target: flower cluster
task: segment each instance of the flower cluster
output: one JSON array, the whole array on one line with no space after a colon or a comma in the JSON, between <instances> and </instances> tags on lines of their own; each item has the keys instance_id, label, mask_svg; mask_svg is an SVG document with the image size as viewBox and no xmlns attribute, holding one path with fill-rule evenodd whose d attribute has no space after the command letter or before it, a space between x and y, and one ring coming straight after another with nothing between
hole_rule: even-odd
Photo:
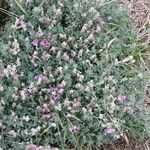
<instances>
[{"instance_id":1,"label":"flower cluster","mask_svg":"<svg viewBox=\"0 0 150 150\"><path fill-rule=\"evenodd\" d=\"M34 46L39 47L40 46L44 48L49 48L51 44L52 37L52 33L51 35L50 33L45 36L44 37L44 33L36 33L36 37L35 35L36 39L33 40L31 44Z\"/></svg>"},{"instance_id":2,"label":"flower cluster","mask_svg":"<svg viewBox=\"0 0 150 150\"><path fill-rule=\"evenodd\" d=\"M59 100L64 91L64 89L62 88L56 87L58 88L53 88L49 91L51 91L51 96L52 94L51 98L52 100L57 101Z\"/></svg>"},{"instance_id":3,"label":"flower cluster","mask_svg":"<svg viewBox=\"0 0 150 150\"><path fill-rule=\"evenodd\" d=\"M45 146L47 147L33 145L30 145L26 146L25 150L59 150L56 148L52 148L49 146Z\"/></svg>"},{"instance_id":4,"label":"flower cluster","mask_svg":"<svg viewBox=\"0 0 150 150\"><path fill-rule=\"evenodd\" d=\"M75 133L77 133L79 131L79 127L75 126L73 126L69 128L70 132Z\"/></svg>"}]
</instances>

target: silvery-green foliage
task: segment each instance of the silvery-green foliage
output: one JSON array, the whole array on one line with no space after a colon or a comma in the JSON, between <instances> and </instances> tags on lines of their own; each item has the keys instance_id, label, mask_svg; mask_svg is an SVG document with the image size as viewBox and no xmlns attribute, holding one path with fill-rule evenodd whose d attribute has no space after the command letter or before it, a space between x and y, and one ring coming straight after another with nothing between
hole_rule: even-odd
<instances>
[{"instance_id":1,"label":"silvery-green foliage","mask_svg":"<svg viewBox=\"0 0 150 150\"><path fill-rule=\"evenodd\" d=\"M142 46L139 41L125 10L119 9L118 3L110 3L107 5L101 5L97 2L93 2L82 0L57 0L41 1L37 0L17 1L10 1L11 9L19 18L13 18L7 23L4 34L0 41L0 109L1 147L4 149L33 149L40 146L46 146L50 145L66 149L72 147L82 148L84 146L91 147L95 146L98 147L103 144L118 139L123 138L127 135L142 137L146 136L149 117L149 113L144 106L145 94L145 86L147 82L147 73L144 66L140 65L140 61L143 56Z\"/></svg>"}]
</instances>

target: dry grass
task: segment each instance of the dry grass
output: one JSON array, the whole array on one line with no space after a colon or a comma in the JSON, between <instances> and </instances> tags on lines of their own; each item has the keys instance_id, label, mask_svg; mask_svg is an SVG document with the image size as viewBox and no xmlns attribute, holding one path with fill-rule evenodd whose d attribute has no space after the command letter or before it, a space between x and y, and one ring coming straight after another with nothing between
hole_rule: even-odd
<instances>
[{"instance_id":1,"label":"dry grass","mask_svg":"<svg viewBox=\"0 0 150 150\"><path fill-rule=\"evenodd\" d=\"M146 44L150 44L150 0L123 0L124 4L127 5L130 11L131 16L130 16L134 23L136 28L139 33L139 36L142 41Z\"/></svg>"},{"instance_id":2,"label":"dry grass","mask_svg":"<svg viewBox=\"0 0 150 150\"><path fill-rule=\"evenodd\" d=\"M139 38L143 43L143 45L147 47L149 57L148 55L148 58L146 60L146 64L147 64L149 71L150 65L150 0L122 0L123 4L127 6L129 8L130 12L130 17L134 24L138 33L139 33ZM150 98L150 93L149 96Z\"/></svg>"},{"instance_id":3,"label":"dry grass","mask_svg":"<svg viewBox=\"0 0 150 150\"><path fill-rule=\"evenodd\" d=\"M132 139L132 141L130 138L129 143L128 145L125 141L121 140L123 141L117 141L114 143L107 145L102 146L102 148L98 150L150 150L150 139L143 141L142 142L137 140Z\"/></svg>"}]
</instances>

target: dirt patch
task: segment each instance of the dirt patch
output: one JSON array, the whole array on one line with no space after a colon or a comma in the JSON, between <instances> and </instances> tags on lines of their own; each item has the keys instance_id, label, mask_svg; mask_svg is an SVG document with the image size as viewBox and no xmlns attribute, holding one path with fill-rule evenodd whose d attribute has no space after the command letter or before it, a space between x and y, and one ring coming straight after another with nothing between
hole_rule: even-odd
<instances>
[{"instance_id":1,"label":"dirt patch","mask_svg":"<svg viewBox=\"0 0 150 150\"><path fill-rule=\"evenodd\" d=\"M107 145L102 146L101 149L98 150L150 150L150 139L143 141L142 142L134 139L130 139L128 145L124 140L120 140Z\"/></svg>"},{"instance_id":2,"label":"dirt patch","mask_svg":"<svg viewBox=\"0 0 150 150\"><path fill-rule=\"evenodd\" d=\"M131 13L130 17L135 25L136 28L139 34L140 39L146 44L150 44L150 0L123 0L123 3L128 6L128 7L130 11L130 15Z\"/></svg>"}]
</instances>

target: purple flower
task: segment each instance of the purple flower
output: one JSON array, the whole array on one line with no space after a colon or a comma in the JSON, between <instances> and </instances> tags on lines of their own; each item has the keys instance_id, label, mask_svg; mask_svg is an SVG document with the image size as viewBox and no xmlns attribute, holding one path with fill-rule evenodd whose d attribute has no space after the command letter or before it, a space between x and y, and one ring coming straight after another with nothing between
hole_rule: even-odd
<instances>
[{"instance_id":1,"label":"purple flower","mask_svg":"<svg viewBox=\"0 0 150 150\"><path fill-rule=\"evenodd\" d=\"M55 101L59 100L64 91L64 89L59 87L55 87L57 88L51 88L50 91L52 95L50 98Z\"/></svg>"},{"instance_id":2,"label":"purple flower","mask_svg":"<svg viewBox=\"0 0 150 150\"><path fill-rule=\"evenodd\" d=\"M15 24L17 26L21 26L22 28L25 24L25 21L21 19L18 19L17 17Z\"/></svg>"},{"instance_id":3,"label":"purple flower","mask_svg":"<svg viewBox=\"0 0 150 150\"><path fill-rule=\"evenodd\" d=\"M41 74L35 77L35 79L39 81L42 81L44 76Z\"/></svg>"},{"instance_id":4,"label":"purple flower","mask_svg":"<svg viewBox=\"0 0 150 150\"><path fill-rule=\"evenodd\" d=\"M119 97L117 98L120 103L124 103L126 101L127 97L128 96L119 95L121 96L117 96Z\"/></svg>"},{"instance_id":5,"label":"purple flower","mask_svg":"<svg viewBox=\"0 0 150 150\"><path fill-rule=\"evenodd\" d=\"M38 112L41 113L49 113L50 111L51 110L47 107L42 107L38 106L37 109Z\"/></svg>"},{"instance_id":6,"label":"purple flower","mask_svg":"<svg viewBox=\"0 0 150 150\"><path fill-rule=\"evenodd\" d=\"M35 77L35 79L38 80L39 85L41 82L46 83L50 82L49 81L47 77L41 74Z\"/></svg>"},{"instance_id":7,"label":"purple flower","mask_svg":"<svg viewBox=\"0 0 150 150\"><path fill-rule=\"evenodd\" d=\"M49 90L53 96L56 95L57 95L58 88L52 88Z\"/></svg>"},{"instance_id":8,"label":"purple flower","mask_svg":"<svg viewBox=\"0 0 150 150\"><path fill-rule=\"evenodd\" d=\"M79 127L75 126L73 126L69 128L69 131L73 133L77 133L79 131Z\"/></svg>"},{"instance_id":9,"label":"purple flower","mask_svg":"<svg viewBox=\"0 0 150 150\"><path fill-rule=\"evenodd\" d=\"M108 134L113 134L115 131L115 129L111 127L109 127L105 129L105 132Z\"/></svg>"},{"instance_id":10,"label":"purple flower","mask_svg":"<svg viewBox=\"0 0 150 150\"><path fill-rule=\"evenodd\" d=\"M55 101L59 100L60 99L60 95L53 95L55 96L51 96L51 99Z\"/></svg>"},{"instance_id":11,"label":"purple flower","mask_svg":"<svg viewBox=\"0 0 150 150\"><path fill-rule=\"evenodd\" d=\"M53 92L57 92L58 88L51 88L50 91Z\"/></svg>"},{"instance_id":12,"label":"purple flower","mask_svg":"<svg viewBox=\"0 0 150 150\"><path fill-rule=\"evenodd\" d=\"M39 65L35 63L33 63L32 67L33 65L33 68L35 68Z\"/></svg>"},{"instance_id":13,"label":"purple flower","mask_svg":"<svg viewBox=\"0 0 150 150\"><path fill-rule=\"evenodd\" d=\"M35 39L34 41L33 39L32 45L35 46L39 46L39 40Z\"/></svg>"},{"instance_id":14,"label":"purple flower","mask_svg":"<svg viewBox=\"0 0 150 150\"><path fill-rule=\"evenodd\" d=\"M48 40L44 39L46 40L42 40L40 43L40 46L44 46L42 47L48 48L49 47L49 43Z\"/></svg>"},{"instance_id":15,"label":"purple flower","mask_svg":"<svg viewBox=\"0 0 150 150\"><path fill-rule=\"evenodd\" d=\"M59 88L57 92L59 93L57 94L61 94L65 91L64 90L63 88Z\"/></svg>"},{"instance_id":16,"label":"purple flower","mask_svg":"<svg viewBox=\"0 0 150 150\"><path fill-rule=\"evenodd\" d=\"M52 93L52 95L61 94L65 91L63 90L65 89L57 87L55 88L51 88L51 90L50 90Z\"/></svg>"}]
</instances>

